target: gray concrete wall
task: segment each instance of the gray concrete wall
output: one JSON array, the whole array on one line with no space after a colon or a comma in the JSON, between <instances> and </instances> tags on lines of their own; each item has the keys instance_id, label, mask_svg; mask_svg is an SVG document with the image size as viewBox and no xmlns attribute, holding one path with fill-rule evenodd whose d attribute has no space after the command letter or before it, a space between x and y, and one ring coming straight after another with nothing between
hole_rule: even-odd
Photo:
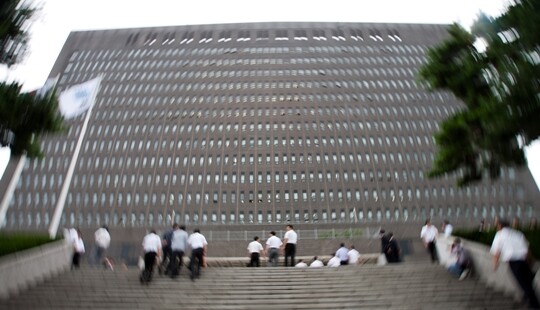
<instances>
[{"instance_id":1,"label":"gray concrete wall","mask_svg":"<svg viewBox=\"0 0 540 310\"><path fill-rule=\"evenodd\" d=\"M9 298L10 295L15 294L39 283L50 277L66 270L70 267L72 255L72 246L63 240L61 240L34 248L4 256L0 258L0 299Z\"/></svg>"}]
</instances>

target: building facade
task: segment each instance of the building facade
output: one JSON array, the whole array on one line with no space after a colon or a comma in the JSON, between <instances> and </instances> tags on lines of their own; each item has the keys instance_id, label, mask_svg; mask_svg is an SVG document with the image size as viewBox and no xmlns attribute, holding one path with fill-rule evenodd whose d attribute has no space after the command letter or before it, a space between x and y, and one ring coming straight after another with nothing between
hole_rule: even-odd
<instances>
[{"instance_id":1,"label":"building facade","mask_svg":"<svg viewBox=\"0 0 540 310\"><path fill-rule=\"evenodd\" d=\"M416 82L417 71L426 60L426 50L445 38L447 25L334 23L254 23L130 29L75 32L70 34L50 74L59 77L58 89L62 90L101 75L103 78L68 193L60 225L92 228L100 225L144 227L167 226L174 221L190 225L298 223L333 223L420 222L428 217L460 222L477 222L502 217L533 218L538 212L539 191L529 171L503 168L501 179L495 182L487 181L459 190L453 176L436 179L426 178L435 154L434 135L441 121L463 106L452 94L438 92L430 93ZM67 135L52 136L42 140L46 159L27 161L8 210L4 226L9 229L46 229L50 222L82 126L84 115L69 121L70 129Z\"/></svg>"}]
</instances>

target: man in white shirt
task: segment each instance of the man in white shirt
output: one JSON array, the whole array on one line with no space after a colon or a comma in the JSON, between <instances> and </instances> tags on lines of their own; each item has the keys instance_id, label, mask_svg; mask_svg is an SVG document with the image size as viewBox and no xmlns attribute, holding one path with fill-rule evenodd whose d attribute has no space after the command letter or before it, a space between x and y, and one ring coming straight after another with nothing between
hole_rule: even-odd
<instances>
[{"instance_id":1,"label":"man in white shirt","mask_svg":"<svg viewBox=\"0 0 540 310\"><path fill-rule=\"evenodd\" d=\"M141 282L148 284L151 280L154 266L157 258L161 255L162 246L162 242L160 237L156 234L155 230L151 230L143 239L142 246L145 254L144 256L145 268L142 273L140 278Z\"/></svg>"},{"instance_id":2,"label":"man in white shirt","mask_svg":"<svg viewBox=\"0 0 540 310\"><path fill-rule=\"evenodd\" d=\"M253 241L249 243L247 248L250 259L249 267L260 267L260 256L262 252L263 256L265 254L264 249L260 242L259 241L259 237L255 236Z\"/></svg>"},{"instance_id":3,"label":"man in white shirt","mask_svg":"<svg viewBox=\"0 0 540 310\"><path fill-rule=\"evenodd\" d=\"M267 251L268 255L268 261L269 265L275 267L278 265L279 255L279 249L282 245L282 241L277 237L275 232L271 230L270 235L271 236L267 239L266 244Z\"/></svg>"},{"instance_id":4,"label":"man in white shirt","mask_svg":"<svg viewBox=\"0 0 540 310\"><path fill-rule=\"evenodd\" d=\"M68 230L69 242L74 243L78 238L78 233L76 228L71 228Z\"/></svg>"},{"instance_id":5,"label":"man in white shirt","mask_svg":"<svg viewBox=\"0 0 540 310\"><path fill-rule=\"evenodd\" d=\"M500 219L497 225L497 231L492 244L490 252L493 256L493 270L497 269L500 261L507 262L516 280L522 289L529 302L530 309L540 309L540 305L533 286L534 275L531 270L527 260L529 253L529 244L524 235L520 232L509 227L508 221Z\"/></svg>"},{"instance_id":6,"label":"man in white shirt","mask_svg":"<svg viewBox=\"0 0 540 310\"><path fill-rule=\"evenodd\" d=\"M444 220L443 225L443 232L445 236L447 238L451 236L453 231L453 226L450 224L448 220Z\"/></svg>"},{"instance_id":7,"label":"man in white shirt","mask_svg":"<svg viewBox=\"0 0 540 310\"><path fill-rule=\"evenodd\" d=\"M284 246L285 264L286 268L288 266L295 266L295 261L294 263L296 251L297 237L297 233L293 230L293 226L291 225L287 225L286 230L287 230L284 236L283 244ZM290 265L288 264L288 260L290 257Z\"/></svg>"},{"instance_id":8,"label":"man in white shirt","mask_svg":"<svg viewBox=\"0 0 540 310\"><path fill-rule=\"evenodd\" d=\"M76 235L72 237L73 250L72 263L71 269L77 268L77 270L80 266L80 260L81 256L85 253L84 241L83 243L82 235L80 229L74 229Z\"/></svg>"},{"instance_id":9,"label":"man in white shirt","mask_svg":"<svg viewBox=\"0 0 540 310\"><path fill-rule=\"evenodd\" d=\"M186 251L188 239L188 234L184 225L180 226L179 224L175 223L173 226L173 230L170 242L171 254L168 267L169 274L171 278L177 277L183 264L183 257Z\"/></svg>"},{"instance_id":10,"label":"man in white shirt","mask_svg":"<svg viewBox=\"0 0 540 310\"><path fill-rule=\"evenodd\" d=\"M350 245L350 249L348 252L349 261L348 259L350 265L355 265L359 263L360 255L360 253L355 249L354 245Z\"/></svg>"},{"instance_id":11,"label":"man in white shirt","mask_svg":"<svg viewBox=\"0 0 540 310\"><path fill-rule=\"evenodd\" d=\"M332 253L332 258L328 261L327 266L328 267L337 267L341 266L341 260L334 254L336 253Z\"/></svg>"},{"instance_id":12,"label":"man in white shirt","mask_svg":"<svg viewBox=\"0 0 540 310\"><path fill-rule=\"evenodd\" d=\"M200 270L204 263L204 258L207 252L207 246L208 244L205 238L200 232L200 231L197 227L188 239L188 243L192 250L190 262L190 267L191 273L190 277L193 281L195 278L200 276ZM195 264L195 260L199 261Z\"/></svg>"},{"instance_id":13,"label":"man in white shirt","mask_svg":"<svg viewBox=\"0 0 540 310\"><path fill-rule=\"evenodd\" d=\"M107 226L103 224L103 226L97 229L94 234L95 242L95 264L98 265L104 263L105 268L107 266L104 258L107 250L110 245L111 239Z\"/></svg>"},{"instance_id":14,"label":"man in white shirt","mask_svg":"<svg viewBox=\"0 0 540 310\"><path fill-rule=\"evenodd\" d=\"M422 227L420 236L422 240L425 247L429 252L433 263L438 263L438 256L436 248L436 242L438 231L436 227L432 225L430 219L427 219L424 226Z\"/></svg>"},{"instance_id":15,"label":"man in white shirt","mask_svg":"<svg viewBox=\"0 0 540 310\"><path fill-rule=\"evenodd\" d=\"M348 251L350 251L346 248L344 243L342 243L341 242L340 247L335 254L340 260L340 265L347 265L349 257L348 256Z\"/></svg>"},{"instance_id":16,"label":"man in white shirt","mask_svg":"<svg viewBox=\"0 0 540 310\"><path fill-rule=\"evenodd\" d=\"M316 267L314 268L320 267L324 267L324 263L321 260L320 261L316 255L313 259L313 260L309 267Z\"/></svg>"}]
</instances>

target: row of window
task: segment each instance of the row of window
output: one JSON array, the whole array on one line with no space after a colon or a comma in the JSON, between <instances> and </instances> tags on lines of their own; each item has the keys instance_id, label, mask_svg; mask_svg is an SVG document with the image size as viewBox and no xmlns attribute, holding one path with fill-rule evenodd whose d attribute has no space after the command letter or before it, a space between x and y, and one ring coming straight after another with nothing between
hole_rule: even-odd
<instances>
[{"instance_id":1,"label":"row of window","mask_svg":"<svg viewBox=\"0 0 540 310\"><path fill-rule=\"evenodd\" d=\"M407 67L355 67L339 68L335 67L322 69L294 69L289 67L289 69L280 68L276 69L271 68L265 69L221 70L214 69L210 70L194 70L184 69L180 71L163 71L165 70L143 72L139 71L125 71L107 72L109 76L108 84L128 81L132 82L136 81L145 83L170 81L187 82L178 80L199 80L203 79L205 83L216 83L209 78L249 78L255 83L280 82L289 84L277 85L272 88L288 88L309 87L309 84L299 84L314 79L320 80L322 76L347 77L347 81L356 80L349 77L358 77L361 81L367 78L381 79L384 81L388 80L394 83L392 88L398 88L398 81L408 79L407 82L414 86L416 73L414 69ZM364 88L384 88L382 87L390 88L390 85L371 85ZM296 81L300 77L304 77L303 81ZM273 79L260 80L265 77ZM262 88L260 83L257 88ZM344 83L344 89L348 84ZM254 88L250 86L244 89Z\"/></svg>"},{"instance_id":2,"label":"row of window","mask_svg":"<svg viewBox=\"0 0 540 310\"><path fill-rule=\"evenodd\" d=\"M380 88L389 92L365 92L352 94L334 93L328 92L319 94L308 93L312 89L332 88L341 89L346 82L340 81L330 85L326 82L300 82L296 83L290 82L228 82L216 83L204 82L191 84L174 82L166 83L148 83L112 84L104 87L102 94L113 97L118 96L141 94L147 96L152 94L196 92L195 97L204 99L209 104L217 104L227 102L231 96L235 102L242 102L245 97L247 102L308 102L319 101L326 102L345 101L371 101L402 102L413 99L414 93L400 92L390 92L392 90L412 90L417 87L415 83L410 83L406 80L367 81L362 81L350 82L352 88L356 90ZM260 95L212 95L200 96L198 92L206 92L236 90L246 90L270 92L277 88L286 91L289 87L302 88L294 94L287 93ZM190 103L193 96L177 96L172 104ZM429 99L429 95L416 96L413 100ZM257 99L252 101L248 98ZM347 100L348 95L351 100Z\"/></svg>"},{"instance_id":3,"label":"row of window","mask_svg":"<svg viewBox=\"0 0 540 310\"><path fill-rule=\"evenodd\" d=\"M445 97L451 97L446 93L440 93L414 92L418 87L414 81L385 79L381 80L363 80L349 83L344 80L323 82L315 81L295 82L291 81L273 82L245 82L199 83L189 84L173 82L140 83L106 84L100 93L107 95L108 101L121 100L139 100L144 104L148 99L150 105L157 104L173 105L178 104L212 104L270 102L327 102L331 103L342 102L394 102L401 103L406 102L412 105L416 102L446 102ZM81 83L95 77L96 74L82 73L77 75L77 81L69 81L73 83ZM259 92L266 92L267 94L236 95L230 94L232 90L243 92L248 89ZM160 97L164 94L188 92L194 92L192 96L184 96ZM345 92L343 85L350 84L349 88L358 91L353 93ZM201 95L201 92L213 92L222 91L228 94L211 94ZM289 92L279 94L274 93L280 89ZM104 79L110 79L110 74L104 73ZM64 88L66 81L61 81L60 88ZM294 89L299 89L293 93L290 92ZM315 93L314 90L321 90Z\"/></svg>"},{"instance_id":4,"label":"row of window","mask_svg":"<svg viewBox=\"0 0 540 310\"><path fill-rule=\"evenodd\" d=\"M357 164L361 165L382 164L397 164L420 165L425 166L433 161L434 153L404 153L405 157L400 153L389 153L388 157L385 153L374 153L366 154L341 153L307 154L305 157L303 153L295 154L262 154L222 155L224 156L210 154L204 157L192 156L150 156L124 157L108 156L81 157L78 168L92 171L101 168L147 168L196 167L226 166L263 164L270 165L284 165L307 164L346 165L344 169ZM39 168L50 172L67 167L67 159L52 159L41 164ZM110 151L110 147L105 151Z\"/></svg>"},{"instance_id":5,"label":"row of window","mask_svg":"<svg viewBox=\"0 0 540 310\"><path fill-rule=\"evenodd\" d=\"M186 212L182 215L182 213L173 211L165 216L161 213L145 212L137 213L115 212L110 215L90 212L85 213L79 212L66 212L61 219L61 226L71 226L88 227L99 226L103 224L118 226L165 226L170 226L172 222L190 224L234 224L295 222L300 223L324 223L331 222L352 223L378 221L422 221L427 218L454 219L458 220L462 218L467 220L482 219L491 219L509 217L522 217L531 218L535 216L531 204L524 207L520 205L497 206L472 207L462 206L435 209L422 207L421 208L411 207L376 209L359 210L355 208L351 210L339 209L324 210L320 211L316 210L296 210L292 213L288 210L283 212L278 210L274 212L270 211L265 212L261 211L255 212L251 211L227 212L201 212L203 214ZM46 212L27 213L8 211L7 222L10 227L48 227L51 216Z\"/></svg>"},{"instance_id":6,"label":"row of window","mask_svg":"<svg viewBox=\"0 0 540 310\"><path fill-rule=\"evenodd\" d=\"M211 117L232 117L240 115L234 112L243 109L239 107L234 110L226 107L219 109L214 108L210 105L233 105L262 103L261 105L280 102L292 104L298 104L314 106L318 104L318 109L335 109L343 111L343 105L348 109L357 109L372 102L382 102L386 104L392 102L414 106L419 102L426 103L423 105L445 102L443 95L435 94L406 92L394 93L371 93L367 92L359 93L312 93L290 94L240 95L225 94L219 95L202 95L198 94L188 95L168 96L161 97L162 93L157 93L147 97L145 93L140 93L141 96L129 97L135 94L131 92L121 97L110 96L105 106L119 108L110 104L118 99L122 108L129 107L147 106L153 109L160 107L163 112L178 114L179 106L188 111L181 113L185 116L189 115L201 117ZM261 110L271 110L304 109L298 107L261 108ZM185 105L208 105L203 109L189 110ZM109 112L103 111L102 119L105 119ZM128 114L122 113L121 117L126 118ZM243 108L247 110L257 110L252 108ZM145 111L138 111L139 115ZM140 86L141 90L146 87ZM323 104L328 106L323 108ZM330 108L336 106L340 108ZM132 115L137 112L133 111ZM308 108L312 110L316 108ZM310 115L318 115L313 113Z\"/></svg>"},{"instance_id":7,"label":"row of window","mask_svg":"<svg viewBox=\"0 0 540 310\"><path fill-rule=\"evenodd\" d=\"M79 169L85 169L91 171L99 170L101 166L105 169L110 168L114 169L149 168L160 167L171 168L173 164L172 157L136 157L132 161L132 157L120 157L117 162L116 157L98 157L90 158L81 157L79 164ZM394 168L387 170L380 169L356 172L353 168L350 173L346 167L342 170L336 170L333 174L330 170L326 171L326 181L333 181L328 175L335 175L335 180L351 181L355 182L368 180L389 181L400 182L400 173ZM261 153L256 157L252 153L248 156L223 155L223 165L237 165L254 164L257 157L257 164L261 164L266 157L266 164L279 164L282 159L284 164L296 164L296 156L284 154L281 158L277 155L273 157L269 154L264 158ZM265 178L267 183L280 182L280 173L283 173L283 181L288 182L290 172L293 182L297 180L324 181L323 171L298 171L299 179L295 171L274 171L258 172L259 184ZM348 158L342 152L339 156L335 153L331 155L327 154L306 155L307 164L332 164L336 165L343 164L363 164L362 153L355 156L350 152ZM182 164L183 168L192 167L211 167L214 162L216 166L221 167L221 156L216 154L215 158L211 156L205 157L183 157ZM48 186L53 189L57 176L49 173L40 177L35 173L33 181L34 190L39 185L42 189ZM416 170L411 167L402 170L402 180L406 182L410 178L414 183L417 179L424 180L423 168ZM409 165L421 163L422 167L427 166L428 158L424 152L420 158L419 153L406 153L405 160ZM376 152L372 154L364 154L365 163L370 165L373 158L373 164L379 164L379 158ZM182 185L186 178L185 174L178 171L170 176L172 185L176 185L178 175ZM508 174L501 168L501 180L507 177L511 181L515 179L515 172L513 168L508 168ZM220 172L215 174L215 180L222 179L225 184L229 181L227 172ZM231 174L231 183L236 184L238 173L234 170ZM305 164L304 156L301 152L298 157L298 164ZM239 180L241 184L245 183L244 172L239 172ZM180 157L175 157L174 168L180 167ZM94 174L89 173L90 186L94 186ZM384 152L381 156L381 163L386 164L388 160ZM32 178L24 178L26 188L29 188ZM168 185L169 173L163 175L164 184ZM97 175L97 185L102 184L102 174ZM397 157L399 163L403 164L403 157L398 152ZM393 153L390 153L389 162L393 164L395 160ZM86 173L81 176L84 188L86 184ZM63 175L59 173L57 183L62 184ZM48 165L50 172L53 167L53 160L49 160ZM212 179L211 172L206 172L206 179ZM55 172L59 167L60 161L56 160ZM74 177L74 184L78 183L78 173ZM197 184L202 184L202 172L197 179L201 179ZM433 161L433 154L429 152L429 160ZM111 174L106 174L107 186ZM20 179L18 186L20 189L24 179ZM152 182L152 175L148 175L148 182ZM158 173L156 182L161 181ZM193 180L193 172L188 179ZM254 175L254 172L249 172L249 175ZM131 174L131 178L134 178L135 174ZM251 184L253 177L249 177ZM124 180L128 174L123 175ZM141 174L138 178L144 178ZM133 179L131 185L135 184ZM116 179L120 176L116 175Z\"/></svg>"},{"instance_id":8,"label":"row of window","mask_svg":"<svg viewBox=\"0 0 540 310\"><path fill-rule=\"evenodd\" d=\"M228 131L232 128L236 133L239 126L250 126L248 130L253 131L252 126L263 126L263 123L231 122L223 123L223 121L214 120L208 125L206 118L242 117L267 116L265 117L288 116L336 117L332 121L318 120L304 120L300 118L294 121L281 121L265 122L264 127L271 126L273 130L318 130L333 129L328 126L328 122L336 124L336 129L344 128L345 130L349 127L353 130L367 130L383 128L388 121L388 129L393 130L393 123L400 127L399 118L416 117L420 119L408 120L401 120L405 129L409 130L408 121L414 130L420 129L424 130L424 122L428 129L437 129L438 122L434 119L443 116L447 116L456 109L443 106L421 106L411 105L405 108L392 106L374 106L347 105L317 106L309 107L303 106L267 108L223 108L219 109L209 108L188 109L184 106L180 112L177 108L173 110L161 101L159 96L154 100L151 96L149 100L137 97L128 103L125 99L118 102L111 100L105 104L98 103L99 108L115 108L116 111L104 110L94 112L96 121L114 120L117 125L119 120L126 121L136 119L153 119L164 126L168 126L164 119L171 121L179 118L196 120L196 124L186 124L187 128L195 127L197 133L199 128L205 129L214 124ZM173 124L174 128L183 129L182 124ZM379 117L380 119L369 121L373 117ZM349 117L347 121L343 120L344 115ZM135 109L140 107L148 107L148 109ZM126 107L132 109L126 111ZM185 100L190 101L188 96ZM393 115L396 119L392 120Z\"/></svg>"},{"instance_id":9,"label":"row of window","mask_svg":"<svg viewBox=\"0 0 540 310\"><path fill-rule=\"evenodd\" d=\"M474 191L469 190L457 191L452 187L439 186L423 187L391 188L387 189L383 187L358 189L331 189L333 174L324 175L321 171L319 175L321 182L326 181L323 189L266 190L234 191L218 190L202 192L193 191L181 192L167 196L165 192L159 193L155 191L151 193L127 192L121 191L117 192L69 192L67 199L67 205L74 205L86 207L122 207L166 205L206 205L219 204L223 205L280 203L299 202L309 203L330 202L382 202L387 201L398 202L417 200L417 201L435 199L458 198L477 199L481 198L480 188L476 187ZM11 202L18 208L35 205L39 205L47 208L49 201L53 206L56 201L56 195L51 194L51 201L47 192L25 193L19 192L16 200ZM503 199L507 194L509 199L524 200L524 191L522 185L510 185L506 188L501 186L483 187L483 198ZM114 178L107 174L105 184L98 181L97 187L114 188L129 188L135 192L137 175L131 175L130 182L125 174L121 179L117 174ZM139 176L137 186L149 188L153 186L159 187L160 178L148 176L145 185L144 176ZM195 180L195 175L190 174L186 183L192 184L197 183L202 184L204 179L200 173ZM215 175L213 182L217 185L221 181L219 175ZM248 177L250 183L255 182L255 176L251 173ZM259 173L257 182L263 184L263 176ZM86 176L83 176L81 187L86 187ZM181 181L182 186L186 181L186 176L182 174ZM207 176L206 182L211 184L212 178ZM74 180L73 187L77 189L78 185ZM244 179L245 175L241 173L240 180ZM235 179L231 184L237 184ZM88 184L91 188L94 184ZM93 183L93 179L88 182Z\"/></svg>"},{"instance_id":10,"label":"row of window","mask_svg":"<svg viewBox=\"0 0 540 310\"><path fill-rule=\"evenodd\" d=\"M366 164L370 168L372 161L375 165L387 163L386 154L381 154L380 161L377 153L371 154L356 154L356 157L350 152L348 157L344 154L325 154L323 155L316 154L314 157L309 153L305 162L303 154L300 154L297 161L295 154L277 154L273 156L267 154L265 162L262 153L256 158L252 153L248 156L244 155L237 156L237 154L220 156L219 155L204 157L188 156L184 156L182 162L180 157L166 157L141 156L127 157L124 161L124 157L119 157L117 166L116 157L102 157L88 158L82 157L79 161L79 169L84 169L88 171L98 171L102 168L125 169L139 169L148 171L148 168L170 168L174 165L175 169L181 167L186 168L191 167L210 168L214 165L223 170L237 170L236 165L253 165L257 162L259 173L268 168L260 166L264 164L269 165L292 165L285 167L275 167L274 170L289 169L311 169L309 166L313 164L319 166L324 163L326 166L330 165L341 166L344 174L348 174L347 170L352 168L357 164L362 165ZM399 152L396 157L399 164L408 163L410 172L406 173L404 168L404 175L410 174L414 176L414 166L422 165L420 171L433 160L433 153L413 153L411 157L408 152L404 158ZM388 161L390 163L396 163L394 156L391 152ZM351 171L352 177L356 181L356 171ZM363 170L359 170L360 175L364 174ZM206 169L194 169L202 172ZM303 164L308 164L308 167L304 167ZM382 168L377 166L379 172ZM297 164L302 166L294 167ZM178 174L182 171L175 171ZM416 159L411 162L411 158ZM255 170L250 167L249 170ZM307 173L304 170L302 174Z\"/></svg>"},{"instance_id":11,"label":"row of window","mask_svg":"<svg viewBox=\"0 0 540 310\"><path fill-rule=\"evenodd\" d=\"M399 182L401 177L403 182L407 182L409 177L412 183L417 181L417 174L419 181L424 180L424 172L419 169L417 173L415 170L403 171L402 175L397 171L392 172L387 169L384 173L380 170L366 172L362 171L358 173L355 171L350 172L337 170L333 172L329 170L314 172L279 171L240 172L221 172L213 174L210 172L204 173L191 173L187 174L179 172L172 174L169 178L169 174L125 174L121 175L117 174L82 174L80 178L80 184L83 189L87 186L93 187L97 186L101 188L104 184L107 188L113 183L116 187L122 178L122 186L128 185L132 187L136 185L141 186L145 184L148 186L154 185L159 186L163 185L168 186L170 181L170 186L181 185L209 185L213 184L217 185L234 184L274 184L294 182L326 182L326 186L331 186L332 182L339 183L375 181L382 182ZM38 185L42 189L49 187L50 189L54 188L55 182L54 175L46 176L44 175ZM74 187L79 187L79 175L75 175L72 183Z\"/></svg>"},{"instance_id":12,"label":"row of window","mask_svg":"<svg viewBox=\"0 0 540 310\"><path fill-rule=\"evenodd\" d=\"M232 76L241 77L309 77L332 76L372 77L379 76L395 76L414 77L413 70L409 67L419 67L425 63L425 57L417 56L379 56L337 57L318 57L286 58L249 58L233 57L229 58L221 57L210 59L193 59L189 60L181 59L153 59L75 62L71 62L66 66L64 74L92 71L115 72L121 76L129 77L129 72L144 70L139 74L141 81L170 78L168 79L217 78ZM253 69L245 68L241 71L221 70L217 68L231 66L255 67ZM264 66L288 66L292 68L284 68L264 70L258 69ZM148 71L153 69L160 72L154 73ZM302 68L294 68L297 65ZM317 69L309 67L321 67ZM344 68L350 66L354 68Z\"/></svg>"},{"instance_id":13,"label":"row of window","mask_svg":"<svg viewBox=\"0 0 540 310\"><path fill-rule=\"evenodd\" d=\"M368 45L316 46L301 46L289 47L285 46L263 47L216 47L184 48L172 47L159 49L153 48L132 48L127 51L115 49L91 50L80 50L74 51L69 60L69 63L95 61L100 61L104 62L115 61L119 59L134 59L163 58L177 59L190 56L193 57L200 57L231 54L236 56L244 54L254 55L275 54L331 54L336 55L347 54L352 55L357 54L379 56L383 54L415 55L424 56L427 49L425 45L411 44L390 44L373 46Z\"/></svg>"},{"instance_id":14,"label":"row of window","mask_svg":"<svg viewBox=\"0 0 540 310\"><path fill-rule=\"evenodd\" d=\"M349 37L352 41L364 41L364 35L362 30L358 29L351 29L348 31L349 35L346 35L344 29L321 30L310 30L313 36L308 36L308 31L303 29L293 30L274 29L270 31L268 30L257 30L255 38L249 30L242 30L235 34L235 42L259 41L268 41L272 39L276 41L287 41L291 40L300 41L307 41L311 39L318 41L327 41L329 38L336 41L347 41ZM151 46L155 44L170 45L176 41L176 33L173 31L162 33L154 32L147 33L143 42L143 45ZM196 41L200 44L206 44L214 41L213 31L203 31L197 34L198 39L196 39L195 31L185 32L180 38L179 44L189 44ZM383 42L384 40L383 35L379 29L369 29L366 38L376 42L378 41ZM216 42L229 42L233 40L232 31L221 31ZM393 42L402 42L402 39L397 30L394 29L386 31L388 39ZM139 42L139 37L140 33L133 33L128 36L126 45L134 45Z\"/></svg>"},{"instance_id":15,"label":"row of window","mask_svg":"<svg viewBox=\"0 0 540 310\"><path fill-rule=\"evenodd\" d=\"M365 121L350 121L336 120L328 121L322 120L318 121L290 122L264 122L206 123L203 119L194 123L188 122L184 122L180 124L154 124L128 125L114 123L108 124L99 124L91 125L88 131L88 136L113 136L126 134L130 135L140 133L157 134L194 133L198 134L215 133L234 133L235 135L240 132L246 133L249 132L266 133L271 132L275 135L297 133L298 131L307 132L328 132L329 136L328 139L337 139L341 146L344 138L347 145L351 146L351 138L347 137L343 138L338 135L341 133L349 133L349 130L355 133L364 135L373 132L382 133L386 135L391 134L400 133L405 131L422 132L428 131L430 133L439 129L439 123L434 120L395 120ZM54 147L56 152L59 147L59 141ZM208 144L213 144L214 139L210 138ZM330 135L334 132L338 133L336 137ZM216 139L217 143L221 146L221 141ZM327 139L323 135L320 139ZM384 137L386 141L391 138ZM293 111L287 110L287 114ZM297 144L302 145L301 140ZM416 136L417 141L420 136Z\"/></svg>"},{"instance_id":16,"label":"row of window","mask_svg":"<svg viewBox=\"0 0 540 310\"><path fill-rule=\"evenodd\" d=\"M330 92L320 93L305 92L299 93L272 93L257 95L234 95L230 94L216 95L201 95L197 93L191 96L185 93L191 89L183 89L191 87L191 84L165 83L157 84L126 84L115 87L114 85L109 89L105 86L104 95L108 95L112 98L119 95L123 95L131 101L134 99L128 97L138 94L145 94L136 98L141 98L141 106L152 105L151 101L146 104L146 96L152 94L156 94L160 95L164 93L179 92L185 94L172 97L162 105L169 106L184 104L195 104L202 103L215 105L226 103L238 103L301 102L326 102L330 103L353 102L366 102L381 101L385 102L430 101L436 101L431 99L436 98L437 102L443 102L441 96L409 92L388 92L334 93ZM220 90L220 84L204 83L199 84L193 84L196 88L191 90L196 92L199 91L207 91ZM221 84L221 90L231 90L235 88L240 90L251 85L248 83L227 83L225 82ZM270 90L276 85L288 83L264 83L270 85L270 88L257 88L257 83L252 83L251 88L259 90ZM313 85L317 88L327 88L328 86L324 83L314 82ZM336 83L336 88L341 88L340 84ZM311 88L312 82L307 82ZM371 84L375 86L375 82L371 81ZM404 87L399 80L400 87ZM365 80L363 84L369 84ZM378 81L379 85L384 83ZM298 84L305 84L302 81ZM152 96L148 100L156 97ZM107 91L112 93L106 94Z\"/></svg>"},{"instance_id":17,"label":"row of window","mask_svg":"<svg viewBox=\"0 0 540 310\"><path fill-rule=\"evenodd\" d=\"M102 158L100 156L90 157L82 157L79 161L79 168L89 170L112 167L113 168L169 168L174 165L175 168L182 167L204 167L209 168L213 165L219 167L230 167L238 164L242 165L251 164L282 165L308 164L343 165L344 169L357 165L385 164L387 163L396 164L394 163L426 166L433 161L433 153L406 153L403 157L401 153L397 153L395 157L393 153L389 153L388 160L386 153L379 154L375 152L370 154L357 154L349 153L348 156L344 153L322 154L316 153L313 157L309 152L306 157L302 152L297 157L295 153L289 154L266 154L266 157L262 154L222 155L208 155L204 157L192 156L175 157L165 156L148 156L126 157L124 167L124 157L118 158L118 165L116 165L116 157L107 156ZM280 169L287 169L290 167L276 167L276 170ZM237 170L233 166L232 170Z\"/></svg>"},{"instance_id":18,"label":"row of window","mask_svg":"<svg viewBox=\"0 0 540 310\"><path fill-rule=\"evenodd\" d=\"M334 87L338 89L392 90L421 89L414 79L414 73L409 68L379 69L386 74L382 76L361 74L360 72L372 73L371 69L363 69L359 71L355 69L332 69L326 70L316 69L310 70L306 69L300 70L250 70L220 71L212 70L186 71L182 73L178 71L160 72L122 72L111 73L107 70L100 70L95 72L104 72L105 78L111 82L105 85L105 92L112 92L108 89L117 87L114 82L129 85L138 85L132 82L136 81L140 84L149 85L156 84L152 87L152 91L159 91L155 85L164 85L161 90L178 91L200 90L265 89L314 89ZM243 78L258 77L256 81L232 84L222 83L208 79L213 78L220 80L231 77ZM68 74L64 74L60 81L60 85L80 82L80 72L88 72L83 70ZM188 84L184 86L185 82L180 80L185 74L190 80L199 79L199 83ZM350 78L342 79L354 71L358 72ZM303 78L303 82L295 83L294 79ZM333 76L322 80L321 76ZM169 80L170 86L163 82ZM128 91L135 91L134 86ZM117 91L114 93L125 93L126 92ZM388 71L389 77L385 76ZM281 77L280 81L275 80ZM372 71L377 72L377 68ZM178 88L173 87L178 84ZM144 68L148 70L153 68ZM362 66L366 64L358 64ZM365 79L370 77L373 79Z\"/></svg>"},{"instance_id":19,"label":"row of window","mask_svg":"<svg viewBox=\"0 0 540 310\"><path fill-rule=\"evenodd\" d=\"M434 138L430 136L402 137L375 137L371 136L349 139L326 137L317 138L305 137L283 137L262 137L234 138L216 139L215 144L213 139L178 141L163 139L162 141L156 140L107 141L89 140L85 142L84 151L99 151L136 151L161 149L162 150L179 150L183 149L189 151L208 150L216 147L221 154L222 147L229 148L264 148L273 148L273 154L266 154L268 164L272 162L279 163L282 156L282 163L292 162L296 162L296 154L281 154L275 149L280 147L287 149L298 147L316 148L320 147L334 149L338 147L354 147L358 149L367 151L369 146L376 148L395 147L412 148L420 149L434 144ZM379 155L375 152L365 154L359 153L355 155L351 152L347 155L343 153L330 155L334 163L338 163L337 157L341 158L342 163L346 162L345 158L349 157L351 163L354 163L353 157L357 157L359 163L365 162L370 163L372 157L375 163L379 162ZM398 162L402 163L403 153L397 153ZM433 157L431 152L430 154L421 153L422 158ZM386 162L386 153L381 155L381 162ZM393 153L389 157L389 162L395 163ZM416 155L405 153L405 156L420 158ZM204 163L204 159L201 159L201 167ZM318 155L328 157L328 152L323 155ZM243 154L238 158L250 155ZM304 162L303 157L298 162ZM262 158L257 161L262 164ZM238 157L234 153L231 157Z\"/></svg>"}]
</instances>

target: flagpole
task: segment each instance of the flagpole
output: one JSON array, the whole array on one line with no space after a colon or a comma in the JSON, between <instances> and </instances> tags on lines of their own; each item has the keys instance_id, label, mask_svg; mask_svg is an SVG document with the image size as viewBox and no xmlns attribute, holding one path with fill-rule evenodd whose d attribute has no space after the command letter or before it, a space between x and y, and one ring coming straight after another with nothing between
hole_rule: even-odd
<instances>
[{"instance_id":1,"label":"flagpole","mask_svg":"<svg viewBox=\"0 0 540 310\"><path fill-rule=\"evenodd\" d=\"M8 207L11 200L21 175L26 162L26 154L22 154L19 159L17 166L13 174L7 189L3 197L2 201L0 205L0 228L4 227L4 223L6 216ZM7 177L6 175L3 176Z\"/></svg>"},{"instance_id":2,"label":"flagpole","mask_svg":"<svg viewBox=\"0 0 540 310\"><path fill-rule=\"evenodd\" d=\"M100 81L97 87L92 95L91 101L92 103L86 113L85 119L78 139L77 144L70 162L69 168L58 199L52 219L49 228L49 235L51 239L55 239L60 221L60 219L64 209L65 202L71 181L83 141L85 136L92 111L95 104L95 99L99 90L101 82L101 74L100 76Z\"/></svg>"}]
</instances>

